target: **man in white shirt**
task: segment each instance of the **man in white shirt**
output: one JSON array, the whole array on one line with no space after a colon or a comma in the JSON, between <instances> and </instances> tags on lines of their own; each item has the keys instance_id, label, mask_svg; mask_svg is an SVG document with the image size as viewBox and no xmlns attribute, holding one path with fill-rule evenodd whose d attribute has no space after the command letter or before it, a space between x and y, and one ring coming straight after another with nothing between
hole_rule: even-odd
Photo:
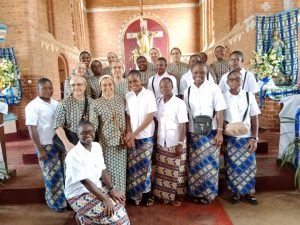
<instances>
[{"instance_id":1,"label":"man in white shirt","mask_svg":"<svg viewBox=\"0 0 300 225\"><path fill-rule=\"evenodd\" d=\"M54 125L54 115L58 102L51 98L53 94L53 87L51 81L46 78L41 78L38 82L38 94L40 95L30 102L28 104L25 108L26 121L31 139L35 147L39 162L43 175L46 189L45 198L48 206L56 211L63 211L67 205L63 192L64 190L64 180L62 154L53 145L52 139L55 134Z\"/></svg>"},{"instance_id":2,"label":"man in white shirt","mask_svg":"<svg viewBox=\"0 0 300 225\"><path fill-rule=\"evenodd\" d=\"M152 91L154 94L156 99L157 99L163 96L162 95L160 92L159 88L159 84L162 78L167 77L168 77L172 80L173 86L172 93L176 95L178 95L178 91L176 78L173 76L168 74L166 70L167 66L167 62L165 58L161 57L157 59L156 66L156 70L157 74L149 78L147 89Z\"/></svg>"},{"instance_id":3,"label":"man in white shirt","mask_svg":"<svg viewBox=\"0 0 300 225\"><path fill-rule=\"evenodd\" d=\"M182 97L183 95L185 90L194 83L194 82L191 70L190 70L182 76L180 80L179 93ZM201 63L200 56L197 54L195 54L191 56L189 61L190 69L194 63L195 64L198 61L200 61ZM208 71L208 78L206 75L206 79L214 83L214 80L211 74Z\"/></svg>"},{"instance_id":4,"label":"man in white shirt","mask_svg":"<svg viewBox=\"0 0 300 225\"><path fill-rule=\"evenodd\" d=\"M139 205L142 201L143 195L148 197L147 205L149 206L154 203L148 194L151 189L151 155L152 155L154 139L153 140L154 126L153 116L157 109L155 98L153 92L142 87L140 71L133 70L128 73L128 84L130 92L126 93L126 112L127 134L125 140L129 148L128 155L127 188L127 192L130 199L133 200L135 205Z\"/></svg>"},{"instance_id":5,"label":"man in white shirt","mask_svg":"<svg viewBox=\"0 0 300 225\"><path fill-rule=\"evenodd\" d=\"M239 70L242 76L241 89L247 92L255 93L259 92L259 86L256 80L254 74L249 71L245 70L242 66L243 60L243 53L239 51L235 51L230 54L229 61L230 70ZM223 93L224 93L230 89L227 83L227 79L228 73L227 73L222 76L222 77L220 81L219 86L222 92Z\"/></svg>"}]
</instances>

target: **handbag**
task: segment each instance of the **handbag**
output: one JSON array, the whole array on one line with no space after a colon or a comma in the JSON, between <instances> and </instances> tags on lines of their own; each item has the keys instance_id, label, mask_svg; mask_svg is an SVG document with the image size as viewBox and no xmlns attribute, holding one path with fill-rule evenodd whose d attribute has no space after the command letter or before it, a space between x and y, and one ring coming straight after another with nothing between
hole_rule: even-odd
<instances>
[{"instance_id":1,"label":"handbag","mask_svg":"<svg viewBox=\"0 0 300 225\"><path fill-rule=\"evenodd\" d=\"M70 127L65 124L63 128L65 132L67 138L70 142L71 143L75 145L78 143L79 139L76 133L67 129ZM60 138L59 138L57 134L55 134L52 140L53 142L54 147L58 150L63 152L64 150L65 152L65 147L63 143ZM86 97L85 99L85 104L83 113L80 121L85 120L87 120L88 116L87 111L88 101ZM67 115L65 115L65 121L67 121Z\"/></svg>"},{"instance_id":2,"label":"handbag","mask_svg":"<svg viewBox=\"0 0 300 225\"><path fill-rule=\"evenodd\" d=\"M200 115L193 118L194 129L194 133L200 135L205 136L209 135L212 129L212 118L211 120L210 116L202 115Z\"/></svg>"},{"instance_id":3,"label":"handbag","mask_svg":"<svg viewBox=\"0 0 300 225\"><path fill-rule=\"evenodd\" d=\"M249 106L249 94L250 93L246 92L247 102L247 108L243 116L243 118L242 122L239 122L229 123L225 126L224 133L225 135L230 136L239 136L244 135L248 133L248 128L246 124L244 122L245 118L246 118Z\"/></svg>"},{"instance_id":4,"label":"handbag","mask_svg":"<svg viewBox=\"0 0 300 225\"><path fill-rule=\"evenodd\" d=\"M199 135L206 136L210 134L212 130L212 120L210 116L204 115L199 115L193 118L194 132L194 133ZM190 109L191 109L189 101L191 85L188 89L188 104ZM215 113L215 111L213 114L213 118Z\"/></svg>"}]
</instances>

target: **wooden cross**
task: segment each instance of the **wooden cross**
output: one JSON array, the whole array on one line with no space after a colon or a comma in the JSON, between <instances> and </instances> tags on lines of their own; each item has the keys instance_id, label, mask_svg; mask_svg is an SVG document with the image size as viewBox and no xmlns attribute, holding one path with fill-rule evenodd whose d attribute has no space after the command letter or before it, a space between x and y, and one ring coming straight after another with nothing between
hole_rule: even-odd
<instances>
[{"instance_id":1,"label":"wooden cross","mask_svg":"<svg viewBox=\"0 0 300 225\"><path fill-rule=\"evenodd\" d=\"M140 19L140 27L141 31L136 33L127 33L126 38L129 39L135 39L137 40L137 44L139 45L138 41L144 40L143 37L148 38L148 41L147 46L141 46L139 47L145 47L145 49L143 48L141 48L145 50L141 52L139 53L144 54L148 54L150 49L153 47L153 38L156 38L163 37L163 31L149 31L147 27L147 20L145 19ZM143 30L147 32L144 33L142 32ZM145 51L146 48L148 50L146 51Z\"/></svg>"},{"instance_id":2,"label":"wooden cross","mask_svg":"<svg viewBox=\"0 0 300 225\"><path fill-rule=\"evenodd\" d=\"M140 4L140 15L143 15L143 0L139 0Z\"/></svg>"}]
</instances>

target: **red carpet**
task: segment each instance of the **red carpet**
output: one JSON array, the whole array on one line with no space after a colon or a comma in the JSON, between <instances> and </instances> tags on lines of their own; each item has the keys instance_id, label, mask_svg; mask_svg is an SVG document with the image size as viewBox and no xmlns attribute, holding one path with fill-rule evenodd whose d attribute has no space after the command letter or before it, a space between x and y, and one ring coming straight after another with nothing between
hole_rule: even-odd
<instances>
[{"instance_id":1,"label":"red carpet","mask_svg":"<svg viewBox=\"0 0 300 225\"><path fill-rule=\"evenodd\" d=\"M209 205L203 205L197 204L187 200L179 207L175 207L171 205L165 205L158 203L151 207L137 206L127 205L126 207L129 217L131 221L131 225L233 225L230 219L223 208L220 202L216 201Z\"/></svg>"}]
</instances>

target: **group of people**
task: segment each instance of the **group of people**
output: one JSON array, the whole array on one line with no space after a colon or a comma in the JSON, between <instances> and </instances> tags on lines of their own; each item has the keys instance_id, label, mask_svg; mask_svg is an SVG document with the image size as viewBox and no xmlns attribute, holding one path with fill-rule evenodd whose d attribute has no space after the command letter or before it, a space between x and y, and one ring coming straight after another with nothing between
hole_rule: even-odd
<instances>
[{"instance_id":1,"label":"group of people","mask_svg":"<svg viewBox=\"0 0 300 225\"><path fill-rule=\"evenodd\" d=\"M168 64L166 59L159 56L159 51L153 47L150 51L152 62L148 62L145 56L138 57L136 63L139 70L132 70L125 74L124 65L112 51L107 54L109 66L103 69L100 61L95 60L91 63L91 55L85 51L80 54L80 61L73 72L64 82L64 99L58 102L52 98L53 88L51 81L42 77L38 82L38 96L26 106L26 124L37 152L46 187L46 200L49 207L57 211L63 211L69 204L76 213L76 219L82 224L130 224L125 208L125 200L135 205L143 204L150 207L159 199L165 204L180 206L186 194L200 204L210 204L218 194L219 160L221 146L223 146L228 187L233 193L231 200L234 204L239 203L242 194L252 204L257 204L255 193L256 162L255 155L258 138L258 117L260 113L254 94L259 90L254 75L242 67L243 55L240 51L235 51L230 54L229 60L225 60L225 47L219 46L214 49L217 61L210 66L206 65L205 55L192 55L188 65L180 61L181 53L180 48L172 48L171 53L172 63ZM223 134L227 125L242 123L245 132L237 135ZM63 151L56 142L58 138L62 142Z\"/></svg>"}]
</instances>

